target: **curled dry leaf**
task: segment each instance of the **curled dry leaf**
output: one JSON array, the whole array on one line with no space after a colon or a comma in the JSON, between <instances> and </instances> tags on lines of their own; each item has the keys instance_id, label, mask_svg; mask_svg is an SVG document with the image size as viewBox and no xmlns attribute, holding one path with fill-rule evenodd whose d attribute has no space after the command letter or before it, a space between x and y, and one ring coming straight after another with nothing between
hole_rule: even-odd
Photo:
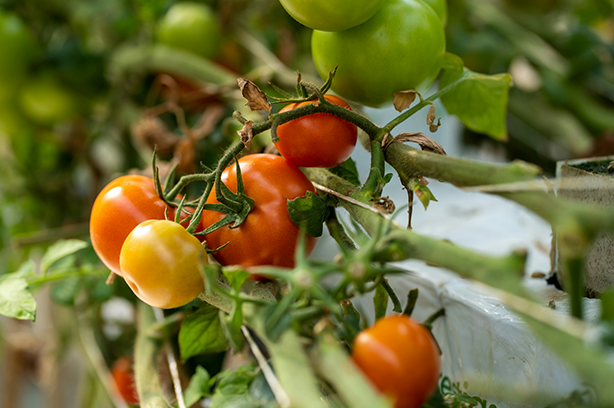
<instances>
[{"instance_id":1,"label":"curled dry leaf","mask_svg":"<svg viewBox=\"0 0 614 408\"><path fill-rule=\"evenodd\" d=\"M179 140L178 136L172 133L157 116L143 116L143 117L134 123L131 130L138 144L148 147L152 150L157 147L158 154L164 157L168 157L171 156Z\"/></svg>"},{"instance_id":2,"label":"curled dry leaf","mask_svg":"<svg viewBox=\"0 0 614 408\"><path fill-rule=\"evenodd\" d=\"M401 133L394 138L391 143L394 142L401 143L410 142L418 144L422 150L427 151L433 152L438 154L447 155L443 147L432 139L420 132L416 132L412 133Z\"/></svg>"},{"instance_id":3,"label":"curled dry leaf","mask_svg":"<svg viewBox=\"0 0 614 408\"><path fill-rule=\"evenodd\" d=\"M380 197L376 199L372 199L373 203L372 206L382 213L387 214L392 214L395 210L395 205L393 201L387 196L385 197Z\"/></svg>"},{"instance_id":4,"label":"curled dry leaf","mask_svg":"<svg viewBox=\"0 0 614 408\"><path fill-rule=\"evenodd\" d=\"M254 125L254 121L247 121L243 126L243 128L237 132L239 135L242 142L248 150L252 147L251 146L253 140L253 136L252 129Z\"/></svg>"},{"instance_id":5,"label":"curled dry leaf","mask_svg":"<svg viewBox=\"0 0 614 408\"><path fill-rule=\"evenodd\" d=\"M197 123L192 129L193 134L196 139L202 139L210 134L215 128L218 122L224 117L225 111L224 105L219 104L212 105L203 112Z\"/></svg>"},{"instance_id":6,"label":"curled dry leaf","mask_svg":"<svg viewBox=\"0 0 614 408\"><path fill-rule=\"evenodd\" d=\"M422 99L420 95L417 91L413 90L407 90L403 91L395 92L393 96L393 103L396 110L400 112L410 107L417 95L421 99Z\"/></svg>"},{"instance_id":7,"label":"curled dry leaf","mask_svg":"<svg viewBox=\"0 0 614 408\"><path fill-rule=\"evenodd\" d=\"M196 169L196 140L191 138L182 138L177 144L175 148L172 164L177 163L177 168L176 170L178 174L187 174L194 173Z\"/></svg>"},{"instance_id":8,"label":"curled dry leaf","mask_svg":"<svg viewBox=\"0 0 614 408\"><path fill-rule=\"evenodd\" d=\"M246 105L253 111L266 110L270 114L272 107L268 101L265 94L259 89L257 85L250 81L244 78L238 78L237 81L242 93L242 96L248 101Z\"/></svg>"},{"instance_id":9,"label":"curled dry leaf","mask_svg":"<svg viewBox=\"0 0 614 408\"><path fill-rule=\"evenodd\" d=\"M435 132L436 132L441 125L441 121L439 118L436 125L435 122L436 117L435 112L435 106L431 103L427 116L427 122L426 122L429 127L430 132L434 133Z\"/></svg>"}]
</instances>

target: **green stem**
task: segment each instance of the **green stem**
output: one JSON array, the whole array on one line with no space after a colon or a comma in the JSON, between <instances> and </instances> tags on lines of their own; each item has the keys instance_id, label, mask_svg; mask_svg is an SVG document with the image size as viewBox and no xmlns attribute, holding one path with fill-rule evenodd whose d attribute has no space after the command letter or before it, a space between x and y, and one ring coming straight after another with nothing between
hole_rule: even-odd
<instances>
[{"instance_id":1,"label":"green stem","mask_svg":"<svg viewBox=\"0 0 614 408\"><path fill-rule=\"evenodd\" d=\"M113 54L109 67L110 77L115 81L119 80L128 73L143 70L154 72L175 74L202 83L220 85L236 86L236 75L222 67L208 60L191 53L159 44L155 44L151 46L129 46L120 48Z\"/></svg>"},{"instance_id":2,"label":"green stem","mask_svg":"<svg viewBox=\"0 0 614 408\"><path fill-rule=\"evenodd\" d=\"M97 273L92 273L92 271L84 271L80 269L70 269L62 271L55 271L52 273L41 276L41 275L25 279L29 286L33 286L43 284L54 281L78 277L104 277L108 275L108 270L104 269L96 269Z\"/></svg>"},{"instance_id":3,"label":"green stem","mask_svg":"<svg viewBox=\"0 0 614 408\"><path fill-rule=\"evenodd\" d=\"M416 288L409 291L407 297L407 301L405 309L403 310L403 314L409 316L410 318L412 314L418 299L419 294L419 290L420 289Z\"/></svg>"},{"instance_id":4,"label":"green stem","mask_svg":"<svg viewBox=\"0 0 614 408\"><path fill-rule=\"evenodd\" d=\"M582 300L585 294L583 271L583 258L575 258L573 259L564 260L562 267L565 268L565 281L564 283L566 291L568 292L570 297L571 315L581 320L583 317L583 313Z\"/></svg>"},{"instance_id":5,"label":"green stem","mask_svg":"<svg viewBox=\"0 0 614 408\"><path fill-rule=\"evenodd\" d=\"M428 317L423 323L424 327L425 326L430 330L432 330L432 326L435 320L440 317L445 315L445 310L446 309L442 308L437 311Z\"/></svg>"},{"instance_id":6,"label":"green stem","mask_svg":"<svg viewBox=\"0 0 614 408\"><path fill-rule=\"evenodd\" d=\"M374 140L371 144L371 166L369 174L361 190L362 196L366 199L370 199L380 194L382 187L382 180L385 174L385 163L384 154L380 142Z\"/></svg>"},{"instance_id":7,"label":"green stem","mask_svg":"<svg viewBox=\"0 0 614 408\"><path fill-rule=\"evenodd\" d=\"M203 181L210 182L212 179L212 174L202 173L191 174L182 176L179 180L173 187L170 191L168 191L165 195L167 201L173 201L178 194L191 182L196 181Z\"/></svg>"},{"instance_id":8,"label":"green stem","mask_svg":"<svg viewBox=\"0 0 614 408\"><path fill-rule=\"evenodd\" d=\"M172 408L172 405L165 396L163 390L158 371L158 356L163 345L162 339L151 337L150 327L156 323L156 320L152 308L144 303L138 302L138 325L137 336L135 344L135 360L134 364L135 372L135 380L140 402L141 408Z\"/></svg>"},{"instance_id":9,"label":"green stem","mask_svg":"<svg viewBox=\"0 0 614 408\"><path fill-rule=\"evenodd\" d=\"M432 178L451 183L458 186L469 186L506 183L521 181L532 180L541 173L541 169L534 165L520 161L515 161L506 165L478 162L472 160L442 155L418 149L398 143L390 143L385 152L386 161L396 170L402 180L409 180L415 177L422 176Z\"/></svg>"},{"instance_id":10,"label":"green stem","mask_svg":"<svg viewBox=\"0 0 614 408\"><path fill-rule=\"evenodd\" d=\"M381 286L385 289L389 296L393 304L393 311L399 313L403 312L402 311L402 307L399 299L386 278L384 278L381 283Z\"/></svg>"}]
</instances>

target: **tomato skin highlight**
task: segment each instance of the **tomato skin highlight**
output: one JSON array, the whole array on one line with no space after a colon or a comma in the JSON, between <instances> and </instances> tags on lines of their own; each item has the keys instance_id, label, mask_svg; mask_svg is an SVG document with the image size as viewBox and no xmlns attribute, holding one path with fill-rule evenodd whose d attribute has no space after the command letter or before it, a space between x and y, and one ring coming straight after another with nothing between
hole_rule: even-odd
<instances>
[{"instance_id":1,"label":"tomato skin highlight","mask_svg":"<svg viewBox=\"0 0 614 408\"><path fill-rule=\"evenodd\" d=\"M345 0L279 0L284 8L295 20L309 28L324 31L342 31L356 26L363 23L373 16L386 0L355 0L351 1Z\"/></svg>"},{"instance_id":2,"label":"tomato skin highlight","mask_svg":"<svg viewBox=\"0 0 614 408\"><path fill-rule=\"evenodd\" d=\"M287 208L287 201L298 197L305 196L307 191L315 192L312 183L298 168L289 164L284 158L270 154L252 154L239 159L239 163L246 194L255 201L255 206L240 227L231 229L227 225L205 236L209 249L216 249L227 243L228 245L211 255L223 265L239 265L245 268L262 265L269 265L292 268L295 263L294 257L300 229L291 221ZM230 190L236 192L237 185L235 164L231 164L222 174L222 180ZM201 228L206 228L223 218L224 214L214 211L204 211L201 220ZM314 249L316 238L306 235L306 249L308 254ZM214 192L207 198L207 203L218 203ZM255 275L253 279L262 279Z\"/></svg>"},{"instance_id":3,"label":"tomato skin highlight","mask_svg":"<svg viewBox=\"0 0 614 408\"><path fill-rule=\"evenodd\" d=\"M291 164L301 167L320 167L329 168L337 166L346 161L353 152L357 139L357 129L356 125L328 113L316 113L284 123L277 128L277 135L279 140L275 145L282 156ZM343 99L333 95L325 95L325 99L334 104L351 110L350 106ZM286 112L314 102L308 102L292 103L284 107L280 112Z\"/></svg>"},{"instance_id":4,"label":"tomato skin highlight","mask_svg":"<svg viewBox=\"0 0 614 408\"><path fill-rule=\"evenodd\" d=\"M127 357L119 357L113 364L111 368L111 374L121 396L128 405L139 405L139 399L134 378L133 363L131 359Z\"/></svg>"},{"instance_id":5,"label":"tomato skin highlight","mask_svg":"<svg viewBox=\"0 0 614 408\"><path fill-rule=\"evenodd\" d=\"M361 25L344 31L334 32L314 31L312 37L312 56L319 75L323 78L327 78L329 71L339 65L331 89L343 98L376 108L391 102L394 92L413 89L421 92L426 90L436 78L443 64L445 51L445 35L442 22L433 9L421 0L388 0L371 19Z\"/></svg>"},{"instance_id":6,"label":"tomato skin highlight","mask_svg":"<svg viewBox=\"0 0 614 408\"><path fill-rule=\"evenodd\" d=\"M207 262L206 251L198 239L186 231L184 227L172 221L164 220L147 220L135 227L126 239L121 249L120 260L122 274L125 280L137 297L149 305L163 309L176 308L184 305L195 299L204 289L204 282L200 272L200 264Z\"/></svg>"},{"instance_id":7,"label":"tomato skin highlight","mask_svg":"<svg viewBox=\"0 0 614 408\"><path fill-rule=\"evenodd\" d=\"M359 333L354 340L352 354L352 359L379 391L393 399L395 408L418 408L430 397L436 388L441 366L438 347L427 329L418 322L405 315L395 315L383 318L377 321L374 326Z\"/></svg>"}]
</instances>

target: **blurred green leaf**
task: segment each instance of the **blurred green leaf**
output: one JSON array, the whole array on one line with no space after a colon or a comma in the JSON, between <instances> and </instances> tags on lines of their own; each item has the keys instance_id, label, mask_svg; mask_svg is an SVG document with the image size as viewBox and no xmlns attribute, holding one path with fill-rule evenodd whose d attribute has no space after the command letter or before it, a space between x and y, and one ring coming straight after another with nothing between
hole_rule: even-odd
<instances>
[{"instance_id":1,"label":"blurred green leaf","mask_svg":"<svg viewBox=\"0 0 614 408\"><path fill-rule=\"evenodd\" d=\"M41 267L44 272L48 271L49 267L55 262L80 250L87 247L88 243L84 241L73 239L69 240L60 240L56 242L47 249L41 261Z\"/></svg>"},{"instance_id":2,"label":"blurred green leaf","mask_svg":"<svg viewBox=\"0 0 614 408\"><path fill-rule=\"evenodd\" d=\"M332 173L348 181L354 185L359 186L360 184L359 174L355 163L352 158L350 158L340 165L329 169Z\"/></svg>"},{"instance_id":3,"label":"blurred green leaf","mask_svg":"<svg viewBox=\"0 0 614 408\"><path fill-rule=\"evenodd\" d=\"M187 406L192 406L204 397L210 395L210 375L205 368L201 366L197 366L196 371L192 376L189 384L184 393L184 399Z\"/></svg>"},{"instance_id":4,"label":"blurred green leaf","mask_svg":"<svg viewBox=\"0 0 614 408\"><path fill-rule=\"evenodd\" d=\"M35 321L37 308L37 303L28 289L28 284L24 278L15 274L6 274L0 277L0 314L5 316L23 320L28 320Z\"/></svg>"},{"instance_id":5,"label":"blurred green leaf","mask_svg":"<svg viewBox=\"0 0 614 408\"><path fill-rule=\"evenodd\" d=\"M329 210L327 200L320 197L312 192L308 191L305 197L300 197L293 200L288 200L287 205L289 214L292 222L300 228L304 232L313 237L320 237L323 232L323 225L328 215Z\"/></svg>"}]
</instances>

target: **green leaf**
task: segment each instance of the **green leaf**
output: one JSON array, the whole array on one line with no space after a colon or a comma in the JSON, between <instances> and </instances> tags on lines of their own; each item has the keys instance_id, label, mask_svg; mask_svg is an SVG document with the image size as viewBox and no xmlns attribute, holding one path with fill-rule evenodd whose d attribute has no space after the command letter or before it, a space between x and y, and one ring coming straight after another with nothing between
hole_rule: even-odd
<instances>
[{"instance_id":1,"label":"green leaf","mask_svg":"<svg viewBox=\"0 0 614 408\"><path fill-rule=\"evenodd\" d=\"M26 278L29 277L34 276L35 274L36 267L35 263L32 259L28 259L20 265L18 269L14 272L15 275Z\"/></svg>"},{"instance_id":2,"label":"green leaf","mask_svg":"<svg viewBox=\"0 0 614 408\"><path fill-rule=\"evenodd\" d=\"M389 296L387 292L381 284L376 287L375 292L373 298L375 314L375 320L378 320L386 315L387 308L389 300Z\"/></svg>"},{"instance_id":3,"label":"green leaf","mask_svg":"<svg viewBox=\"0 0 614 408\"><path fill-rule=\"evenodd\" d=\"M6 274L0 277L0 314L5 316L22 320L28 320L35 321L37 306L36 302L32 295L28 289L28 284L24 278L15 274Z\"/></svg>"},{"instance_id":4,"label":"green leaf","mask_svg":"<svg viewBox=\"0 0 614 408\"><path fill-rule=\"evenodd\" d=\"M81 280L78 278L70 278L57 282L52 285L51 294L53 300L58 303L66 306L70 306L74 305L76 295L80 287Z\"/></svg>"},{"instance_id":5,"label":"green leaf","mask_svg":"<svg viewBox=\"0 0 614 408\"><path fill-rule=\"evenodd\" d=\"M249 388L251 383L257 374L253 366L249 365L239 366L236 370L224 372L220 379L212 398L211 408L253 408L256 406L249 395Z\"/></svg>"},{"instance_id":6,"label":"green leaf","mask_svg":"<svg viewBox=\"0 0 614 408\"><path fill-rule=\"evenodd\" d=\"M219 311L221 327L225 337L234 351L238 351L242 350L244 345L244 338L241 330L242 322L242 312L235 307L231 315L227 315L224 311Z\"/></svg>"},{"instance_id":7,"label":"green leaf","mask_svg":"<svg viewBox=\"0 0 614 408\"><path fill-rule=\"evenodd\" d=\"M204 397L210 395L210 386L209 382L210 378L210 374L201 366L197 366L195 374L191 377L190 382L187 388L184 393L184 399L187 407L193 405Z\"/></svg>"},{"instance_id":8,"label":"green leaf","mask_svg":"<svg viewBox=\"0 0 614 408\"><path fill-rule=\"evenodd\" d=\"M305 233L313 237L320 237L323 232L323 224L327 218L330 210L326 199L321 198L312 192L307 192L307 196L297 198L293 200L288 200L287 205L289 214L292 222L300 228Z\"/></svg>"},{"instance_id":9,"label":"green leaf","mask_svg":"<svg viewBox=\"0 0 614 408\"><path fill-rule=\"evenodd\" d=\"M422 203L425 209L427 209L430 201L438 201L434 196L429 188L425 185L416 181L409 184L409 186Z\"/></svg>"},{"instance_id":10,"label":"green leaf","mask_svg":"<svg viewBox=\"0 0 614 408\"><path fill-rule=\"evenodd\" d=\"M479 133L483 133L497 140L507 140L506 117L509 90L512 84L512 77L508 74L487 75L475 73L467 69L459 70L457 64L456 57L449 57L447 61L447 67L440 78L439 85L440 90L455 82L459 81L455 87L441 97L441 101L449 113L457 116L468 129Z\"/></svg>"},{"instance_id":11,"label":"green leaf","mask_svg":"<svg viewBox=\"0 0 614 408\"><path fill-rule=\"evenodd\" d=\"M60 240L55 243L49 247L43 256L41 262L42 270L46 272L52 264L61 259L67 256L71 255L80 250L88 246L87 242L80 240L73 239L69 240Z\"/></svg>"},{"instance_id":12,"label":"green leaf","mask_svg":"<svg viewBox=\"0 0 614 408\"><path fill-rule=\"evenodd\" d=\"M201 354L225 351L228 347L223 334L219 318L219 312L217 308L204 302L203 305L195 312L187 316L182 323L179 333L179 346L181 358L184 361L193 356Z\"/></svg>"},{"instance_id":13,"label":"green leaf","mask_svg":"<svg viewBox=\"0 0 614 408\"><path fill-rule=\"evenodd\" d=\"M359 175L355 162L350 158L340 165L336 167L329 169L332 173L340 177L356 186L360 186L360 182Z\"/></svg>"},{"instance_id":14,"label":"green leaf","mask_svg":"<svg viewBox=\"0 0 614 408\"><path fill-rule=\"evenodd\" d=\"M222 271L224 275L235 292L240 292L241 288L245 282L251 275L249 272L244 269L240 268L224 268Z\"/></svg>"}]
</instances>

